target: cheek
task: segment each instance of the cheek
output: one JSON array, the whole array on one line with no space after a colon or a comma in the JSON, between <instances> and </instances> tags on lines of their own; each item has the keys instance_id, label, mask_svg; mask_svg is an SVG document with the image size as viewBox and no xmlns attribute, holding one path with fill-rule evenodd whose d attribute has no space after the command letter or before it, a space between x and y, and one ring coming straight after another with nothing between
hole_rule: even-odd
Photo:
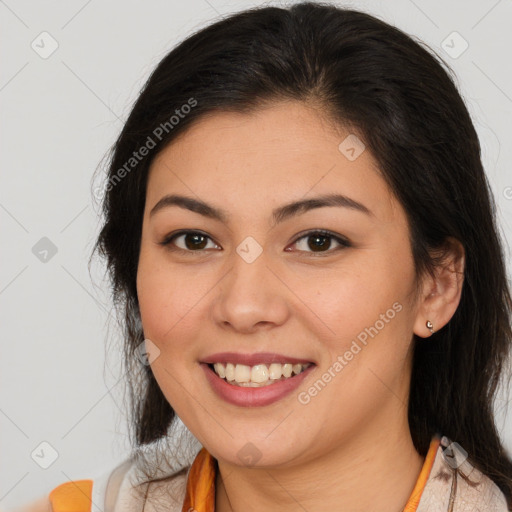
<instances>
[{"instance_id":1,"label":"cheek","mask_svg":"<svg viewBox=\"0 0 512 512\"><path fill-rule=\"evenodd\" d=\"M404 314L397 311L406 309L414 279L412 272L407 263L403 265L399 274L391 261L376 259L369 261L362 261L338 270L332 269L322 277L316 276L297 278L296 285L306 304L310 304L312 309L321 321L335 332L337 337L353 336L378 322L378 327L382 327L382 321L387 326L400 321ZM384 315L383 321L380 315Z\"/></svg>"},{"instance_id":2,"label":"cheek","mask_svg":"<svg viewBox=\"0 0 512 512\"><path fill-rule=\"evenodd\" d=\"M186 344L190 346L190 342L207 314L207 296L216 282L213 275L208 276L197 267L187 270L169 263L164 256L155 252L141 252L137 276L137 290L142 322L145 336L155 342L163 352L183 354L182 346Z\"/></svg>"},{"instance_id":3,"label":"cheek","mask_svg":"<svg viewBox=\"0 0 512 512\"><path fill-rule=\"evenodd\" d=\"M323 358L318 378L327 383L323 392L317 393L323 386L314 384L301 397L301 404L311 400L316 415L321 415L335 403L345 404L337 413L340 423L350 424L352 420L346 418L346 410L352 411L354 421L372 414L388 399L403 395L403 386L409 374L408 358L413 319L408 302L408 288L407 283L374 267L360 268L360 272L341 275L335 285L331 282L330 292L317 290L310 292L312 298L316 297L316 302L311 302L311 308L333 332L321 337L320 341L328 355Z\"/></svg>"},{"instance_id":4,"label":"cheek","mask_svg":"<svg viewBox=\"0 0 512 512\"><path fill-rule=\"evenodd\" d=\"M411 340L414 315L410 307L411 293L415 280L412 261L405 257L398 263L395 257L368 253L366 257L350 266L347 261L346 269L331 272L320 280L306 280L302 283L315 282L315 286L303 285L306 302L329 330L320 338L330 357L324 359L323 371L328 371L340 377L331 389L334 397L334 389L350 395L366 390L374 399L387 389L380 380L394 388L393 381L407 375L407 359ZM333 367L335 360L339 364Z\"/></svg>"},{"instance_id":5,"label":"cheek","mask_svg":"<svg viewBox=\"0 0 512 512\"><path fill-rule=\"evenodd\" d=\"M198 308L192 306L196 303L193 283L178 272L172 270L152 255L141 255L137 276L137 288L140 312L145 337L158 347L158 356L151 363L152 372L168 402L180 413L186 416L189 405L183 392L183 383L190 380L190 372L195 368L194 355L190 353L191 341L194 337L194 324L197 330L198 320L193 316L198 314Z\"/></svg>"},{"instance_id":6,"label":"cheek","mask_svg":"<svg viewBox=\"0 0 512 512\"><path fill-rule=\"evenodd\" d=\"M152 253L143 249L140 256L137 274L137 289L138 299L145 336L160 345L166 336L186 313L186 296L187 288L184 289L179 281L179 276L176 272L172 272Z\"/></svg>"}]
</instances>

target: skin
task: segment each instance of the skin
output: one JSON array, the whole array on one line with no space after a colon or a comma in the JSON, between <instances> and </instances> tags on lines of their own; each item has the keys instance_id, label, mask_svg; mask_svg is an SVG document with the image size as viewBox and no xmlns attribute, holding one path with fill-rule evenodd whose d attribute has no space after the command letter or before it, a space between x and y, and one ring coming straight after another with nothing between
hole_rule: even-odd
<instances>
[{"instance_id":1,"label":"skin","mask_svg":"<svg viewBox=\"0 0 512 512\"><path fill-rule=\"evenodd\" d=\"M407 420L412 335L431 336L425 320L430 319L437 331L449 321L459 304L464 257L459 244L454 244L435 276L416 280L405 212L384 181L368 148L353 162L337 149L349 132L330 123L315 106L297 102L279 102L250 114L215 113L198 121L155 158L149 174L137 279L137 289L145 337L161 351L150 365L165 396L187 427L218 461L219 471L216 481L216 511L297 510L316 512L328 510L397 512L405 506L425 460L414 449ZM221 400L211 388L198 362L207 356L224 350L244 353L277 352L315 362L316 367L296 391L265 407L238 407ZM298 402L298 393L306 390L344 354L362 331L376 323L396 302L403 307L307 405ZM290 218L272 227L271 209L299 200L336 192L364 204L373 215L342 207L321 207ZM150 217L151 208L165 195L173 193L201 200L226 211L227 223L175 206L163 208ZM207 235L202 249L187 249L183 235L167 246L160 245L167 235L181 229L198 230ZM351 243L343 248L331 237L316 253L302 231L328 229ZM236 247L250 235L264 250L251 264L238 255ZM253 467L246 467L236 454L249 442L256 446L261 456Z\"/></svg>"}]
</instances>

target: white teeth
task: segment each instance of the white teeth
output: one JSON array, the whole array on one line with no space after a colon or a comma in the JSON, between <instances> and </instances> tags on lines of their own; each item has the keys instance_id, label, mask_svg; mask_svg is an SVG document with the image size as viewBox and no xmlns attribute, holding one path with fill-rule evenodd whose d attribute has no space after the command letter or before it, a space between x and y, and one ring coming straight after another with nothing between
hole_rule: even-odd
<instances>
[{"instance_id":1,"label":"white teeth","mask_svg":"<svg viewBox=\"0 0 512 512\"><path fill-rule=\"evenodd\" d=\"M271 384L278 380L291 377L292 374L297 375L309 367L312 363L302 364L295 364L287 363L285 364L273 363L269 365L263 364L258 364L252 367L247 365L228 363L215 363L213 366L216 373L220 378L224 378L232 384L247 387L259 387Z\"/></svg>"},{"instance_id":2,"label":"white teeth","mask_svg":"<svg viewBox=\"0 0 512 512\"><path fill-rule=\"evenodd\" d=\"M225 377L227 380L228 381L234 381L235 379L235 366L231 363L227 363L225 369ZM217 363L220 364L222 367L222 364L221 363Z\"/></svg>"},{"instance_id":3,"label":"white teeth","mask_svg":"<svg viewBox=\"0 0 512 512\"><path fill-rule=\"evenodd\" d=\"M241 383L245 383L250 381L251 379L251 368L252 367L244 365L238 364L235 366L234 379L235 381Z\"/></svg>"},{"instance_id":4,"label":"white teeth","mask_svg":"<svg viewBox=\"0 0 512 512\"><path fill-rule=\"evenodd\" d=\"M294 364L292 368L293 373L297 375L298 374L300 373L302 369L302 365L300 364Z\"/></svg>"},{"instance_id":5,"label":"white teeth","mask_svg":"<svg viewBox=\"0 0 512 512\"><path fill-rule=\"evenodd\" d=\"M282 366L281 364L272 363L269 367L269 375L270 379L275 380L280 379L282 375Z\"/></svg>"},{"instance_id":6,"label":"white teeth","mask_svg":"<svg viewBox=\"0 0 512 512\"><path fill-rule=\"evenodd\" d=\"M250 380L255 383L259 383L266 382L269 378L269 371L266 365L262 364L261 365L257 365L253 367L252 366Z\"/></svg>"},{"instance_id":7,"label":"white teeth","mask_svg":"<svg viewBox=\"0 0 512 512\"><path fill-rule=\"evenodd\" d=\"M219 363L215 363L214 366L215 371L221 378L225 378L226 376L226 374L225 369L223 365Z\"/></svg>"},{"instance_id":8,"label":"white teeth","mask_svg":"<svg viewBox=\"0 0 512 512\"><path fill-rule=\"evenodd\" d=\"M286 364L282 365L282 375L287 378L288 378L291 376L292 370L292 364Z\"/></svg>"}]
</instances>

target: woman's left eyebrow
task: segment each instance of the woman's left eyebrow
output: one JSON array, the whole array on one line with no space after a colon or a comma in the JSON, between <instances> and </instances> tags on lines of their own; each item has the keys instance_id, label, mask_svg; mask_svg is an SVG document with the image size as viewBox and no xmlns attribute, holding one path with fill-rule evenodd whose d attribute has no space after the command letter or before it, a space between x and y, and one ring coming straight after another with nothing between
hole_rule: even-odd
<instances>
[{"instance_id":1,"label":"woman's left eyebrow","mask_svg":"<svg viewBox=\"0 0 512 512\"><path fill-rule=\"evenodd\" d=\"M361 203L342 194L328 194L312 198L296 201L274 209L272 213L272 225L276 225L291 217L305 213L313 209L324 207L341 207L359 211L369 216L374 217L373 212L367 207ZM162 209L175 206L192 211L199 214L227 224L231 216L226 211L213 206L201 200L186 196L171 194L161 198L150 211L150 217Z\"/></svg>"}]
</instances>

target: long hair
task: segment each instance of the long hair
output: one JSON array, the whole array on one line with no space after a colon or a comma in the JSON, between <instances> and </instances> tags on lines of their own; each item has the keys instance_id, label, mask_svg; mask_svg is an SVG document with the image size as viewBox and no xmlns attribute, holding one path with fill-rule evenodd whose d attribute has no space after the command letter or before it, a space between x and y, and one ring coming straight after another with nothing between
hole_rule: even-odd
<instances>
[{"instance_id":1,"label":"long hair","mask_svg":"<svg viewBox=\"0 0 512 512\"><path fill-rule=\"evenodd\" d=\"M430 47L371 15L318 2L296 4L288 8L260 7L233 14L191 35L163 58L144 86L111 152L102 206L104 221L93 251L106 258L113 301L119 313L124 335L124 359L130 394L130 425L133 446L140 447L164 437L176 416L156 382L149 365L141 363L135 352L144 339L137 297L136 280L148 171L155 156L181 133L204 116L217 111L250 112L272 101L293 100L313 103L324 116L358 134L377 161L386 182L407 213L416 277L433 272L448 236L460 241L465 251L464 282L459 306L449 323L426 340L413 336L414 350L408 413L410 431L416 450L425 456L432 436L439 432L460 444L468 452L474 465L493 480L510 500L512 495L512 462L499 437L493 410L501 377L507 375L512 335L510 322L512 306L494 200L482 166L479 141L466 106L457 89L451 68Z\"/></svg>"}]
</instances>

